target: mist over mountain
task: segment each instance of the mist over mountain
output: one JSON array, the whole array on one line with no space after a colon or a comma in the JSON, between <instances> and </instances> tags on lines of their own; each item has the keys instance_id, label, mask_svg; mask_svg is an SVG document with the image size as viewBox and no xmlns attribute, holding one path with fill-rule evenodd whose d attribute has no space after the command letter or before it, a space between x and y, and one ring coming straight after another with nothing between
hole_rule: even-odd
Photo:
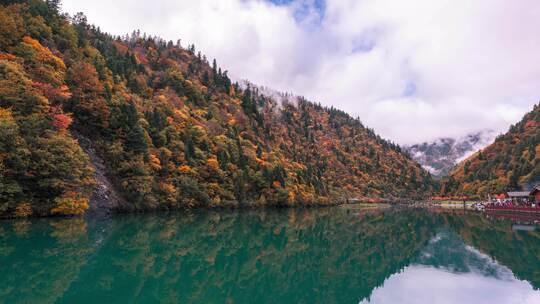
<instances>
[{"instance_id":1,"label":"mist over mountain","mask_svg":"<svg viewBox=\"0 0 540 304\"><path fill-rule=\"evenodd\" d=\"M459 138L442 138L431 142L427 142L403 147L411 156L414 160L421 164L423 168L430 172L434 177L439 178L447 175L455 165L489 144L494 140L496 133L491 130L484 130Z\"/></svg>"}]
</instances>

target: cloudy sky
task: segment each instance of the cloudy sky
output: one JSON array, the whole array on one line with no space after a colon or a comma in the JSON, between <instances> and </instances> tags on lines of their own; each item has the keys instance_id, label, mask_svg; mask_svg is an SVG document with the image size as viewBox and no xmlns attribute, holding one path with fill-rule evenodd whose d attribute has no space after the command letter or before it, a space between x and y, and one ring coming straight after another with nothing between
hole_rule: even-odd
<instances>
[{"instance_id":1,"label":"cloudy sky","mask_svg":"<svg viewBox=\"0 0 540 304\"><path fill-rule=\"evenodd\" d=\"M184 46L191 42L209 58L214 58L236 79L248 79L254 83L304 96L310 100L337 107L359 118L383 136L399 143L406 144L448 136L454 137L484 129L502 132L516 122L540 100L540 3L536 0L411 0L407 1L377 0L157 0L150 1L131 0L63 0L63 10L71 14L81 11L86 14L90 22L113 34L128 34L135 29L175 41L180 38Z\"/></svg>"}]
</instances>

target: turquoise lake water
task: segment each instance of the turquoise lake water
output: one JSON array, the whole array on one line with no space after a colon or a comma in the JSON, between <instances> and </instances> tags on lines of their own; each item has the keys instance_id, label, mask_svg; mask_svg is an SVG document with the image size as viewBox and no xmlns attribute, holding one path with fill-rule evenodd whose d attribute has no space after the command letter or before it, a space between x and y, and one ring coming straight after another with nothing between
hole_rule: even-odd
<instances>
[{"instance_id":1,"label":"turquoise lake water","mask_svg":"<svg viewBox=\"0 0 540 304\"><path fill-rule=\"evenodd\" d=\"M491 303L540 303L540 233L537 225L526 223L515 224L510 220L475 214L436 213L412 209L356 210L334 208L248 211L198 211L191 213L136 215L121 215L103 219L42 219L0 221L0 303Z\"/></svg>"}]
</instances>

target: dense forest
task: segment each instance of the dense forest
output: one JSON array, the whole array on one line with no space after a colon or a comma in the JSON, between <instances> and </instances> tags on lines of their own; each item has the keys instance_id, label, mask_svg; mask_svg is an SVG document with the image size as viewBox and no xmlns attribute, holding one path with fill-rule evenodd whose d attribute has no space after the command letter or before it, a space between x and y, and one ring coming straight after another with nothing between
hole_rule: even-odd
<instances>
[{"instance_id":1,"label":"dense forest","mask_svg":"<svg viewBox=\"0 0 540 304\"><path fill-rule=\"evenodd\" d=\"M428 194L433 188L432 178L396 145L381 138L356 119L337 109L324 107L300 98L294 102L279 102L261 94L254 88L233 83L227 73L196 50L194 44L184 47L178 42L166 41L136 31L123 37L112 36L89 24L82 12L72 17L61 13L59 1L0 1L0 185L0 215L12 216L83 214L90 204L89 199L96 184L94 166L80 143L81 138L87 140L105 164L107 175L125 200L119 208L126 211L217 206L232 202L242 205L273 205L324 204L355 197L417 197Z\"/></svg>"},{"instance_id":2,"label":"dense forest","mask_svg":"<svg viewBox=\"0 0 540 304\"><path fill-rule=\"evenodd\" d=\"M540 182L540 104L536 104L532 111L526 114L521 121L511 127L507 133L498 137L495 142L457 165L446 179L442 182L441 191L445 193L464 194L482 196L493 193L523 189L529 189L535 184Z\"/></svg>"}]
</instances>

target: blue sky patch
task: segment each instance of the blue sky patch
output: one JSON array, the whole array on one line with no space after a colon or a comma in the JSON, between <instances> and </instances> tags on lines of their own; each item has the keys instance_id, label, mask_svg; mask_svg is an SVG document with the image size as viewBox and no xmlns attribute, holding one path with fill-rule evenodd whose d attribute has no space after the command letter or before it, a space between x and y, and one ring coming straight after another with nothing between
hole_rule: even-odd
<instances>
[{"instance_id":1,"label":"blue sky patch","mask_svg":"<svg viewBox=\"0 0 540 304\"><path fill-rule=\"evenodd\" d=\"M284 6L295 5L294 17L297 22L301 22L305 20L305 18L309 16L315 11L319 17L315 22L320 23L324 17L325 10L326 6L325 0L266 0L266 1L274 4L280 6Z\"/></svg>"},{"instance_id":2,"label":"blue sky patch","mask_svg":"<svg viewBox=\"0 0 540 304\"><path fill-rule=\"evenodd\" d=\"M406 86L403 93L404 96L407 97L413 96L416 93L417 89L416 84L413 82L408 82L406 85Z\"/></svg>"}]
</instances>

